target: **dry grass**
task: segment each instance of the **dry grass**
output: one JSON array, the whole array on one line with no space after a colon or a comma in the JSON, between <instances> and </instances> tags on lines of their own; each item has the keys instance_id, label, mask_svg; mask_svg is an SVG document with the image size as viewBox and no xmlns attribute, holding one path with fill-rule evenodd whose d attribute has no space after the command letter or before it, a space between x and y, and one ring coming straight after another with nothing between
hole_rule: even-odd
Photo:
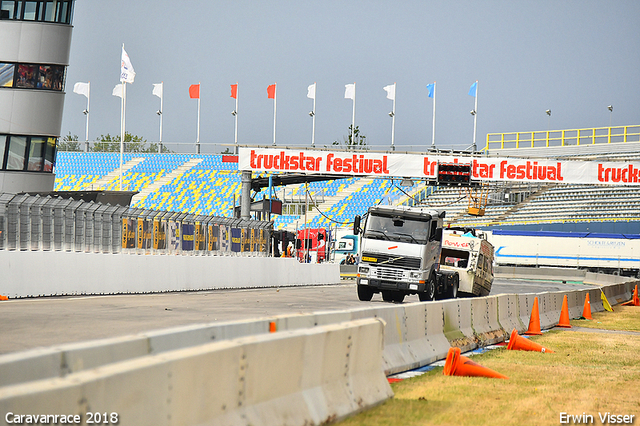
<instances>
[{"instance_id":1,"label":"dry grass","mask_svg":"<svg viewBox=\"0 0 640 426\"><path fill-rule=\"evenodd\" d=\"M614 330L635 331L640 332L640 307L618 305L613 307L614 313L607 312L607 311L592 313L593 320L572 320L571 324L575 326L591 328L596 328L610 330Z\"/></svg>"},{"instance_id":2,"label":"dry grass","mask_svg":"<svg viewBox=\"0 0 640 426\"><path fill-rule=\"evenodd\" d=\"M340 423L344 426L359 425L373 426L378 425L560 425L560 412L576 415L589 414L593 416L596 424L600 424L598 413L632 414L636 416L633 424L639 424L640 400L637 391L640 380L640 336L555 330L532 339L557 353L522 352L498 349L472 358L475 362L506 375L510 380L443 376L441 367L422 376L392 384L396 397L376 408ZM615 306L615 312L594 315L593 326L624 329L623 324L637 331L640 324L640 308Z\"/></svg>"}]
</instances>

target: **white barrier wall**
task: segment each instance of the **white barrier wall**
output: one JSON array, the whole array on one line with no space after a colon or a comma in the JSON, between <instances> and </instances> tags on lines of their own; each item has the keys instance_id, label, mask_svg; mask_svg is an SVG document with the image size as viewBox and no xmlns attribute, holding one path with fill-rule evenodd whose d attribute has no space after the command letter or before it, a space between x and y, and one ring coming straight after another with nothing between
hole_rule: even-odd
<instances>
[{"instance_id":1,"label":"white barrier wall","mask_svg":"<svg viewBox=\"0 0 640 426\"><path fill-rule=\"evenodd\" d=\"M303 264L292 258L211 256L104 254L46 251L14 251L0 250L0 294L11 298L53 295L142 293L230 288L276 287L281 286L335 284L340 282L339 265L326 263L322 264ZM95 271L110 271L105 273Z\"/></svg>"},{"instance_id":2,"label":"white barrier wall","mask_svg":"<svg viewBox=\"0 0 640 426\"><path fill-rule=\"evenodd\" d=\"M143 426L182 425L294 425L323 424L338 420L382 402L393 395L381 368L383 324L380 320L366 319L301 330L253 336L223 341L131 359L76 373L60 378L48 379L0 388L0 412L20 414L80 414L86 423L88 412L106 413L110 424ZM117 422L113 422L113 413L117 413Z\"/></svg>"}]
</instances>

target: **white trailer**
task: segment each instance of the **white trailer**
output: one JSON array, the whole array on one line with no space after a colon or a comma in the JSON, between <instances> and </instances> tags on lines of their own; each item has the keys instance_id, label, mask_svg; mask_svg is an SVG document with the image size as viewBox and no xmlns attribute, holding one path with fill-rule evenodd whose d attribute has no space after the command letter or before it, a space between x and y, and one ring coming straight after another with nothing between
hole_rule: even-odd
<instances>
[{"instance_id":1,"label":"white trailer","mask_svg":"<svg viewBox=\"0 0 640 426\"><path fill-rule=\"evenodd\" d=\"M485 296L490 293L494 277L493 270L494 247L486 239L485 234L469 229L444 229L440 261L440 269L458 272L459 278L459 292L461 296Z\"/></svg>"},{"instance_id":2,"label":"white trailer","mask_svg":"<svg viewBox=\"0 0 640 426\"><path fill-rule=\"evenodd\" d=\"M493 230L489 235L489 240L495 247L495 260L498 265L529 266L547 266L570 267L588 270L592 272L601 272L633 276L637 276L640 271L640 235L634 234L607 234L583 232L525 231L500 230Z\"/></svg>"}]
</instances>

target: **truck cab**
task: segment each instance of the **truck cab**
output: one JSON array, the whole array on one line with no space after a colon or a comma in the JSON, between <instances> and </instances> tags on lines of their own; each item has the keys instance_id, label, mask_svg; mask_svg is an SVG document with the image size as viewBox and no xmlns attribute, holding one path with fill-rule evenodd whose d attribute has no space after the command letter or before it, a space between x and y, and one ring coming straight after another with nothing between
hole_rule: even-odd
<instances>
[{"instance_id":1,"label":"truck cab","mask_svg":"<svg viewBox=\"0 0 640 426\"><path fill-rule=\"evenodd\" d=\"M358 298L364 301L371 300L374 293L382 293L383 300L391 302L402 302L406 295L417 294L420 300L433 300L438 296L451 295L456 297L458 281L456 272L441 272L439 266L442 243L442 227L445 211L417 207L395 206L375 206L368 209L362 228L360 228L361 221L358 216L354 222L354 234L361 233L359 262L357 273Z\"/></svg>"}]
</instances>

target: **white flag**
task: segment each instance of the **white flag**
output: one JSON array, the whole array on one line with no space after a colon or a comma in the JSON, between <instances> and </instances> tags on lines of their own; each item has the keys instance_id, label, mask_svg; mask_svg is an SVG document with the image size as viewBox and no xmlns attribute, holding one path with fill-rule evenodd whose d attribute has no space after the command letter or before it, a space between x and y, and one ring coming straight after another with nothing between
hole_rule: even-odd
<instances>
[{"instance_id":1,"label":"white flag","mask_svg":"<svg viewBox=\"0 0 640 426\"><path fill-rule=\"evenodd\" d=\"M152 94L160 98L162 98L163 94L163 83L159 83L161 84L153 84L153 89Z\"/></svg>"},{"instance_id":2,"label":"white flag","mask_svg":"<svg viewBox=\"0 0 640 426\"><path fill-rule=\"evenodd\" d=\"M391 100L395 100L395 91L396 87L395 82L393 85L389 85L384 87L383 89L387 92L387 96L386 97Z\"/></svg>"},{"instance_id":3,"label":"white flag","mask_svg":"<svg viewBox=\"0 0 640 426\"><path fill-rule=\"evenodd\" d=\"M120 83L115 86L112 92L112 95L115 96L122 98L123 98L123 83Z\"/></svg>"},{"instance_id":4,"label":"white flag","mask_svg":"<svg viewBox=\"0 0 640 426\"><path fill-rule=\"evenodd\" d=\"M89 93L90 87L89 83L78 82L74 84L73 92L75 93L83 95L88 98L89 98Z\"/></svg>"},{"instance_id":5,"label":"white flag","mask_svg":"<svg viewBox=\"0 0 640 426\"><path fill-rule=\"evenodd\" d=\"M308 86L308 90L307 97L313 99L315 99L316 93L316 83L313 84Z\"/></svg>"},{"instance_id":6,"label":"white flag","mask_svg":"<svg viewBox=\"0 0 640 426\"><path fill-rule=\"evenodd\" d=\"M350 99L355 100L355 83L351 84L346 84L345 87L345 93L344 98L346 99Z\"/></svg>"},{"instance_id":7,"label":"white flag","mask_svg":"<svg viewBox=\"0 0 640 426\"><path fill-rule=\"evenodd\" d=\"M121 69L120 82L133 83L136 74L129 58L129 57L124 48L124 43L122 47L121 62Z\"/></svg>"}]
</instances>

